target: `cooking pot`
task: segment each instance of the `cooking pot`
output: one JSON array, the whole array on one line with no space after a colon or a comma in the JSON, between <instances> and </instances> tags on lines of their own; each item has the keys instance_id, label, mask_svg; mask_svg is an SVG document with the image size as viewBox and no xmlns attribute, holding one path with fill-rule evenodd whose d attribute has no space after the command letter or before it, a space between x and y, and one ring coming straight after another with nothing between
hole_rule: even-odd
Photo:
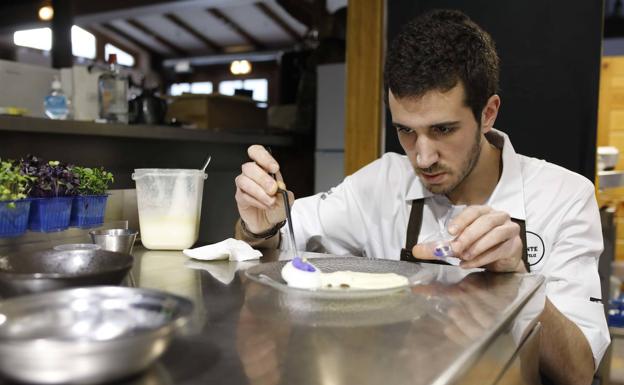
<instances>
[{"instance_id":1,"label":"cooking pot","mask_svg":"<svg viewBox=\"0 0 624 385\"><path fill-rule=\"evenodd\" d=\"M98 285L119 285L134 263L132 255L102 250L74 249L72 250L48 250L7 255L0 255L0 296L5 297L52 290L68 287L76 287Z\"/></svg>"}]
</instances>

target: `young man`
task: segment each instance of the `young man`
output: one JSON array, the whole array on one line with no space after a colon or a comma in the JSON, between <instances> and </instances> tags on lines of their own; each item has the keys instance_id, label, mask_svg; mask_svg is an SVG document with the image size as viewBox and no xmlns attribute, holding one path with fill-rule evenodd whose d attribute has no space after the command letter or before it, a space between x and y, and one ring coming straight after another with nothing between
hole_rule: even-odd
<instances>
[{"instance_id":1,"label":"young man","mask_svg":"<svg viewBox=\"0 0 624 385\"><path fill-rule=\"evenodd\" d=\"M331 191L295 201L292 210L298 249L393 259L433 259L431 252L422 242L446 230L454 239L450 245L461 266L467 268L481 267L494 272L536 272L545 276L547 300L540 318L543 328L540 350L540 369L547 377L560 384L589 384L610 340L603 311L597 266L602 247L600 220L592 183L581 176L547 162L517 154L505 134L493 128L501 102L497 94L499 62L491 37L462 13L454 11L433 11L407 24L388 50L385 72L385 82L392 119L406 156L389 153L353 174ZM236 198L241 220L237 226L237 236L258 246L279 247L284 216L275 181L268 173L279 173L279 164L260 146L251 146L248 152L252 161L242 166L242 174L236 178Z\"/></svg>"}]
</instances>

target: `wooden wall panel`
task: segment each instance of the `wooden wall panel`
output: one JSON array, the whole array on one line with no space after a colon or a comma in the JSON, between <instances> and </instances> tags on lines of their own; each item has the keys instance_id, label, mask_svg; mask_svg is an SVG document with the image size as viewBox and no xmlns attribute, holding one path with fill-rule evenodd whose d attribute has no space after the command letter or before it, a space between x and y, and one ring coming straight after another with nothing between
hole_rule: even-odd
<instances>
[{"instance_id":1,"label":"wooden wall panel","mask_svg":"<svg viewBox=\"0 0 624 385\"><path fill-rule=\"evenodd\" d=\"M347 79L345 125L345 174L348 175L377 158L381 154L383 90L382 70L383 52L385 37L384 20L385 0L350 0L348 10L346 67Z\"/></svg>"}]
</instances>

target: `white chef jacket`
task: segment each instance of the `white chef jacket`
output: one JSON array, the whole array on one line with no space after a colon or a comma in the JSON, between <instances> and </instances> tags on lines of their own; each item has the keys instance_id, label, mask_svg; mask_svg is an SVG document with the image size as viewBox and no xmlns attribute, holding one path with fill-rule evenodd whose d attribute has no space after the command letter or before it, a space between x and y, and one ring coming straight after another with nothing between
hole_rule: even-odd
<instances>
[{"instance_id":1,"label":"white chef jacket","mask_svg":"<svg viewBox=\"0 0 624 385\"><path fill-rule=\"evenodd\" d=\"M545 161L516 154L507 135L496 129L486 135L491 143L502 149L503 168L500 180L486 204L497 210L505 211L513 218L525 221L530 272L544 275L546 282L546 295L557 309L580 328L590 344L597 367L610 341L602 303L590 301L590 297L602 298L597 266L603 246L600 218L592 183L581 175ZM358 255L377 258L400 260L400 249L405 245L412 200L425 198L419 241L439 231L449 219L447 214L453 207L445 196L433 194L424 187L406 156L387 152L382 157L349 176L339 185L327 192L295 200L292 211L295 236L299 250ZM282 229L282 239L287 239L286 225ZM287 247L287 240L281 247Z\"/></svg>"}]
</instances>

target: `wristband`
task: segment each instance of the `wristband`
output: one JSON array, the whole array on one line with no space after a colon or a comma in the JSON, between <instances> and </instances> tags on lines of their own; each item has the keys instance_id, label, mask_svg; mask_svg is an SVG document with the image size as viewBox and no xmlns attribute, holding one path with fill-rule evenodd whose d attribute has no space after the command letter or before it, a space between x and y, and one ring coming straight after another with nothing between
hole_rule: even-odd
<instances>
[{"instance_id":1,"label":"wristband","mask_svg":"<svg viewBox=\"0 0 624 385\"><path fill-rule=\"evenodd\" d=\"M242 218L240 222L241 224L241 228L244 233L252 238L257 239L268 239L276 235L281 228L286 222L285 220L277 224L271 228L267 230L260 233L255 233L249 230L246 225Z\"/></svg>"}]
</instances>

